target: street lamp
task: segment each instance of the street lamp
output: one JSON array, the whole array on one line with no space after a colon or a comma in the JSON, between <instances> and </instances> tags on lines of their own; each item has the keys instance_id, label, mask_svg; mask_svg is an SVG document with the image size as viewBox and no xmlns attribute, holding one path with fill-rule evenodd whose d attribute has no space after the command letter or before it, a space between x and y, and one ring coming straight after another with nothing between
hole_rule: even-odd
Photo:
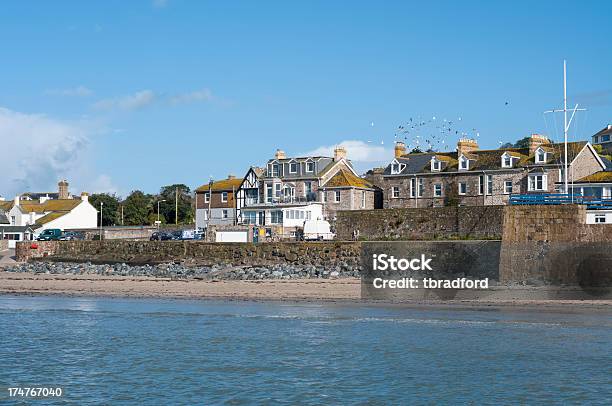
<instances>
[{"instance_id":1,"label":"street lamp","mask_svg":"<svg viewBox=\"0 0 612 406\"><path fill-rule=\"evenodd\" d=\"M100 240L102 240L102 231L103 233L102 224L102 218L103 202L100 202Z\"/></svg>"},{"instance_id":2,"label":"street lamp","mask_svg":"<svg viewBox=\"0 0 612 406\"><path fill-rule=\"evenodd\" d=\"M160 224L160 204L161 202L165 202L167 200L163 199L165 200L159 200L157 203L157 217L158 229Z\"/></svg>"}]
</instances>

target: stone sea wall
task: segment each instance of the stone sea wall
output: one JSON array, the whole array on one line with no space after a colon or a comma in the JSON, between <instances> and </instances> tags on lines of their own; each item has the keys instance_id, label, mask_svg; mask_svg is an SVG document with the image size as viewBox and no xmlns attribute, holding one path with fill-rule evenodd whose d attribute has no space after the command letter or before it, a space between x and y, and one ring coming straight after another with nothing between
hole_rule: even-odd
<instances>
[{"instance_id":1,"label":"stone sea wall","mask_svg":"<svg viewBox=\"0 0 612 406\"><path fill-rule=\"evenodd\" d=\"M338 238L342 240L352 240L354 230L359 230L359 236L361 240L379 241L384 240L421 240L444 239L500 239L502 235L503 211L503 206L471 206L467 207L405 208L373 210L342 211L338 212L335 225Z\"/></svg>"}]
</instances>

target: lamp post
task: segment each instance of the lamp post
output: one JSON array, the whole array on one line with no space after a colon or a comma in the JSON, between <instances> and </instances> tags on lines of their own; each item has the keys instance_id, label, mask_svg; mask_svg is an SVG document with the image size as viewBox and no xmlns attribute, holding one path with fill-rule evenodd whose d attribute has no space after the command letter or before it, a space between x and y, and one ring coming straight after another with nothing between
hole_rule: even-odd
<instances>
[{"instance_id":1,"label":"lamp post","mask_svg":"<svg viewBox=\"0 0 612 406\"><path fill-rule=\"evenodd\" d=\"M103 229L102 226L102 217L103 203L101 200L100 205L100 240L102 240Z\"/></svg>"},{"instance_id":2,"label":"lamp post","mask_svg":"<svg viewBox=\"0 0 612 406\"><path fill-rule=\"evenodd\" d=\"M157 203L157 215L158 229L160 224L160 204L161 202L165 202L167 200L163 199L165 200L159 200Z\"/></svg>"}]
</instances>

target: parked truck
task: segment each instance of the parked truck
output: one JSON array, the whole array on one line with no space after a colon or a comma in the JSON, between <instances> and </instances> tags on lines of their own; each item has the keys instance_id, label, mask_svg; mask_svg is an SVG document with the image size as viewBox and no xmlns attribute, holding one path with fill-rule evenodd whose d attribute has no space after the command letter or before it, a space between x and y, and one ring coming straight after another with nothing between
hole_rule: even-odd
<instances>
[{"instance_id":1,"label":"parked truck","mask_svg":"<svg viewBox=\"0 0 612 406\"><path fill-rule=\"evenodd\" d=\"M303 239L307 241L311 241L332 240L335 238L335 234L331 232L330 225L328 221L322 220L308 220L304 222L303 233Z\"/></svg>"}]
</instances>

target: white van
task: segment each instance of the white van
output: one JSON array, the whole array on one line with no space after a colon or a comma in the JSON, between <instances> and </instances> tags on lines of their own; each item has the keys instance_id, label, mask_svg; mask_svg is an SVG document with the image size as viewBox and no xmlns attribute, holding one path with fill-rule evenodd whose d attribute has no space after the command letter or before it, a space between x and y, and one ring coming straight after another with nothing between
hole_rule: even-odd
<instances>
[{"instance_id":1,"label":"white van","mask_svg":"<svg viewBox=\"0 0 612 406\"><path fill-rule=\"evenodd\" d=\"M330 231L330 225L328 221L322 220L308 220L304 222L303 235L304 240L310 241L317 240L332 240L335 238L335 234Z\"/></svg>"}]
</instances>

